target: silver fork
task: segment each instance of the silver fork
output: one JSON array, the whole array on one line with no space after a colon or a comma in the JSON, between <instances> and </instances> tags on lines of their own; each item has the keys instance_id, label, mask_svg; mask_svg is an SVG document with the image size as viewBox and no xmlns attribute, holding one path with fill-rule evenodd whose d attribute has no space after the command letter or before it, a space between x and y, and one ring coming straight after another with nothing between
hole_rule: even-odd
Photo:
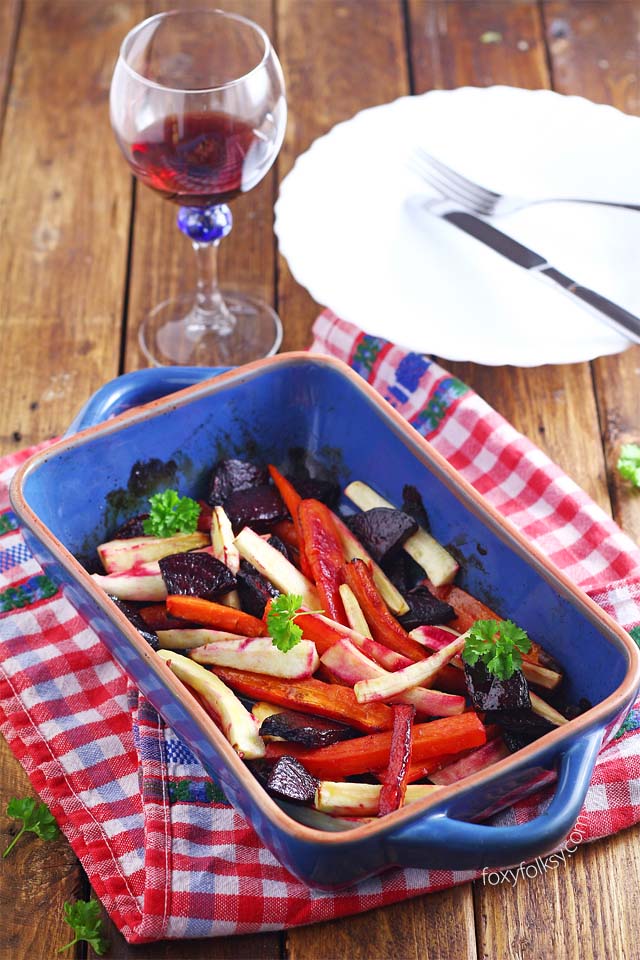
<instances>
[{"instance_id":1,"label":"silver fork","mask_svg":"<svg viewBox=\"0 0 640 960\"><path fill-rule=\"evenodd\" d=\"M504 195L493 191L465 177L419 147L411 156L410 166L422 179L446 198L456 202L462 209L486 217L497 217L510 214L525 207L537 204L556 202L572 202L621 208L639 211L640 205L571 197L567 198L554 197L536 198L527 198Z\"/></svg>"}]
</instances>

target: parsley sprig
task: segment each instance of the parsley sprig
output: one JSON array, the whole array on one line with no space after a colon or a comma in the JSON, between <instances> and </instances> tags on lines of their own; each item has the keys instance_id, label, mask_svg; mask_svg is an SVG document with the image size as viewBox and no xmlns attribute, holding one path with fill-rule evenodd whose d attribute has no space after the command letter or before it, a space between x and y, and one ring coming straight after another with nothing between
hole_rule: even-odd
<instances>
[{"instance_id":1,"label":"parsley sprig","mask_svg":"<svg viewBox=\"0 0 640 960\"><path fill-rule=\"evenodd\" d=\"M303 631L294 621L294 617L312 613L322 613L322 610L308 611L301 611L302 596L293 594L282 594L272 601L267 616L267 629L274 645L282 652L287 652L301 640Z\"/></svg>"},{"instance_id":2,"label":"parsley sprig","mask_svg":"<svg viewBox=\"0 0 640 960\"><path fill-rule=\"evenodd\" d=\"M621 446L619 458L617 464L617 468L621 476L625 479L631 482L633 486L640 487L640 445L633 443L628 443Z\"/></svg>"},{"instance_id":3,"label":"parsley sprig","mask_svg":"<svg viewBox=\"0 0 640 960\"><path fill-rule=\"evenodd\" d=\"M462 654L463 660L471 666L480 661L484 663L488 671L501 680L508 680L522 665L522 653L527 653L531 647L531 643L525 631L521 629L512 621L478 620L471 626Z\"/></svg>"},{"instance_id":4,"label":"parsley sprig","mask_svg":"<svg viewBox=\"0 0 640 960\"><path fill-rule=\"evenodd\" d=\"M45 841L56 839L60 835L60 831L54 818L47 805L31 797L12 798L7 805L6 813L8 817L22 821L22 827L4 851L1 857L6 858L23 833L32 832Z\"/></svg>"},{"instance_id":5,"label":"parsley sprig","mask_svg":"<svg viewBox=\"0 0 640 960\"><path fill-rule=\"evenodd\" d=\"M75 934L75 938L67 944L59 949L58 953L68 949L81 941L87 941L92 947L96 954L103 955L110 945L103 934L103 923L100 913L100 907L98 901L93 899L88 901L79 900L73 903L69 902L64 902L64 913L66 921L72 928Z\"/></svg>"},{"instance_id":6,"label":"parsley sprig","mask_svg":"<svg viewBox=\"0 0 640 960\"><path fill-rule=\"evenodd\" d=\"M192 533L196 531L201 508L196 501L186 496L181 498L175 490L170 489L163 492L152 495L149 500L151 507L150 515L143 523L143 529L145 534L158 537L169 537L179 532L186 533Z\"/></svg>"}]
</instances>

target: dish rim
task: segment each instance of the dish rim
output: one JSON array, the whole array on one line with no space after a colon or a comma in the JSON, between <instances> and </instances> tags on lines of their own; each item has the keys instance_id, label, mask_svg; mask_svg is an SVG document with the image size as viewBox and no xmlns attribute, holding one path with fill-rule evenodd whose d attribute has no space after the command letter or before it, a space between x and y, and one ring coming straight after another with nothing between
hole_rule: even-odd
<instances>
[{"instance_id":1,"label":"dish rim","mask_svg":"<svg viewBox=\"0 0 640 960\"><path fill-rule=\"evenodd\" d=\"M450 463L395 410L381 395L343 361L327 355L296 351L265 358L210 378L130 410L59 441L29 458L17 471L10 485L10 499L19 517L43 546L99 607L151 669L156 679L177 698L199 730L271 823L297 841L338 846L354 845L391 830L404 828L433 812L446 814L451 800L482 785L488 785L509 771L528 765L541 753L567 745L594 730L603 730L640 684L640 653L626 631L560 570L506 518L501 515ZM456 782L392 813L342 831L330 832L298 822L278 806L263 788L202 707L92 579L88 572L38 517L27 502L22 489L27 478L52 457L85 444L95 437L120 432L130 425L151 419L232 385L248 381L269 369L293 367L303 364L331 368L355 388L385 423L420 461L458 499L525 560L571 604L601 630L607 640L627 654L627 669L618 687L596 706L495 764L466 778L463 786Z\"/></svg>"}]
</instances>

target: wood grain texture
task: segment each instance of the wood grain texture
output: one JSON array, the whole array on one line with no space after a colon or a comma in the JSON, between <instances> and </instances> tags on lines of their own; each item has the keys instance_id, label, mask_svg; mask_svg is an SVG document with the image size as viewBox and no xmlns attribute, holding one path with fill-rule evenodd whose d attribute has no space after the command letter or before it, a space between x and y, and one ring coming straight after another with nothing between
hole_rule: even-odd
<instances>
[{"instance_id":1,"label":"wood grain texture","mask_svg":"<svg viewBox=\"0 0 640 960\"><path fill-rule=\"evenodd\" d=\"M544 38L538 5L533 3L465 2L434 3L410 0L413 73L416 93L436 87L449 88L466 85L489 85L501 83L532 89L549 87ZM533 368L491 367L443 360L444 365L468 383L522 432L539 445L606 510L610 510L605 479L604 458L599 446L598 418L589 364L576 364ZM490 33L500 38L498 42L482 42Z\"/></svg>"},{"instance_id":2,"label":"wood grain texture","mask_svg":"<svg viewBox=\"0 0 640 960\"><path fill-rule=\"evenodd\" d=\"M7 451L61 432L92 391L117 372L130 197L130 183L108 125L108 90L115 51L122 36L135 17L136 4L91 3L28 2L24 9L5 121L0 162L0 236L11 239L0 248L0 313L3 329L3 350L0 362L3 378L3 402L0 414L0 450ZM8 376L18 363L21 376Z\"/></svg>"},{"instance_id":3,"label":"wood grain texture","mask_svg":"<svg viewBox=\"0 0 640 960\"><path fill-rule=\"evenodd\" d=\"M637 39L640 31L640 6L636 3L590 1L579 4L547 3L544 8L546 28L555 87L561 93L577 92L596 102L610 104L627 113L640 115L640 52ZM630 536L640 542L640 495L627 483L622 481L615 467L622 442L640 442L640 347L636 346L617 356L601 358L594 362L593 368L605 444L607 471L615 518Z\"/></svg>"},{"instance_id":4,"label":"wood grain texture","mask_svg":"<svg viewBox=\"0 0 640 960\"><path fill-rule=\"evenodd\" d=\"M0 6L0 130L1 132L6 101L13 62L15 44L17 37L21 8L21 0L6 0Z\"/></svg>"}]
</instances>

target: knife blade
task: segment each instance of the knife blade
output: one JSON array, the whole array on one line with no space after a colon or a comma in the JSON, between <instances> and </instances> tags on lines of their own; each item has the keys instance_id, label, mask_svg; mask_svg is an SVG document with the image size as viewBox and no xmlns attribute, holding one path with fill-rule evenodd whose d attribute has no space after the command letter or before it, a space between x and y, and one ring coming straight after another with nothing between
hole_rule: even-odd
<instances>
[{"instance_id":1,"label":"knife blade","mask_svg":"<svg viewBox=\"0 0 640 960\"><path fill-rule=\"evenodd\" d=\"M608 324L628 339L640 344L640 318L595 291L581 285L551 265L544 256L527 247L480 218L466 212L457 210L449 210L435 214L481 242L515 264L556 285L566 294L577 300L594 315Z\"/></svg>"}]
</instances>

